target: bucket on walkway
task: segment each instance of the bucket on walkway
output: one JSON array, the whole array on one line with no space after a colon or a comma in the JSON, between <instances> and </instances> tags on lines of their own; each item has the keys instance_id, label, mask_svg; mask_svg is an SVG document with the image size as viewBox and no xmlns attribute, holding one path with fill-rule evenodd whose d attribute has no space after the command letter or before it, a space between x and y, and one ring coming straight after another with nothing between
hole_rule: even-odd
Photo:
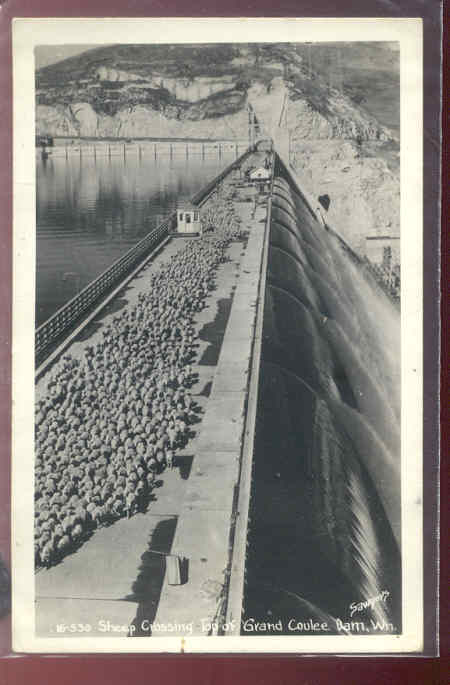
<instances>
[{"instance_id":1,"label":"bucket on walkway","mask_svg":"<svg viewBox=\"0 0 450 685\"><path fill-rule=\"evenodd\" d=\"M184 585L188 580L188 574L189 562L186 557L180 557L177 555L166 555L167 582L171 585Z\"/></svg>"},{"instance_id":2,"label":"bucket on walkway","mask_svg":"<svg viewBox=\"0 0 450 685\"><path fill-rule=\"evenodd\" d=\"M166 560L167 567L168 583L171 585L181 585L181 560L179 556L173 555L167 555Z\"/></svg>"}]
</instances>

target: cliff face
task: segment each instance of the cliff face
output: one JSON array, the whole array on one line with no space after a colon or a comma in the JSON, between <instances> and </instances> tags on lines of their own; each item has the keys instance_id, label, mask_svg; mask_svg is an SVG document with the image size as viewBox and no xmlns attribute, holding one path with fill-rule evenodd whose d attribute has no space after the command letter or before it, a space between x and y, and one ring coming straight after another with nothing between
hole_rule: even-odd
<instances>
[{"instance_id":1,"label":"cliff face","mask_svg":"<svg viewBox=\"0 0 450 685\"><path fill-rule=\"evenodd\" d=\"M292 162L303 182L305 189L316 197L327 194L331 201L327 214L327 220L358 254L365 255L365 236L382 235L399 235L400 227L400 193L398 171L398 154L392 144L371 141L360 145L351 140L310 140L300 138L292 140Z\"/></svg>"},{"instance_id":2,"label":"cliff face","mask_svg":"<svg viewBox=\"0 0 450 685\"><path fill-rule=\"evenodd\" d=\"M313 71L310 57L302 53L300 46L279 44L263 45L155 46L112 46L96 49L39 70L36 75L36 121L38 132L57 135L155 136L160 135L193 135L197 130L203 138L212 134L247 136L247 127L244 115L249 91L270 92L281 81L289 87L291 105L289 127L294 126L299 136L306 138L325 138L334 137L374 139L388 139L394 135L358 104L362 98L361 93L343 83L337 90L320 74L323 60L317 60L318 72ZM203 122L198 126L193 126L193 122Z\"/></svg>"},{"instance_id":3,"label":"cliff face","mask_svg":"<svg viewBox=\"0 0 450 685\"><path fill-rule=\"evenodd\" d=\"M164 137L221 138L247 138L248 117L245 110L213 118L204 116L196 118L194 110L190 110L182 119L170 118L145 105L131 105L111 115L97 113L89 103L81 102L68 105L38 105L36 113L36 133L41 134L50 133L55 136L108 137Z\"/></svg>"},{"instance_id":4,"label":"cliff face","mask_svg":"<svg viewBox=\"0 0 450 685\"><path fill-rule=\"evenodd\" d=\"M183 106L178 101L155 107L148 103L129 102L108 112L98 111L91 102L75 99L72 103L36 104L36 133L59 136L132 137L178 136L187 137L231 137L246 138L248 134L248 120L246 109L248 95L264 100L267 86L257 82L245 93L235 89L223 91ZM309 140L338 139L387 141L395 139L393 133L352 105L348 99L336 92L328 97L326 110L319 110L296 90L290 89L289 103L285 125L293 134L295 138ZM274 78L268 87L276 88L278 79ZM174 89L184 87L174 85Z\"/></svg>"},{"instance_id":5,"label":"cliff face","mask_svg":"<svg viewBox=\"0 0 450 685\"><path fill-rule=\"evenodd\" d=\"M274 80L270 92L256 85L249 90L249 99L258 116L268 129L275 132L282 130L289 134L287 146L290 150L290 160L302 182L302 186L317 200L319 196L328 195L331 201L327 214L327 221L361 255L365 255L365 237L376 235L399 235L399 153L398 144L392 132L352 106L348 99L335 89L325 91L315 88L312 94L314 99L310 101L305 97L309 84L304 84L300 87L286 89L285 83Z\"/></svg>"},{"instance_id":6,"label":"cliff face","mask_svg":"<svg viewBox=\"0 0 450 685\"><path fill-rule=\"evenodd\" d=\"M38 71L36 77L36 133L57 136L136 137L248 138L247 102L251 102L276 126L281 125L290 132L291 161L301 175L308 190L316 196L328 194L331 200L327 219L357 251L364 254L364 237L370 234L399 234L398 138L396 128L398 113L398 56L390 49L368 43L310 48L300 45L113 46L95 49ZM364 105L376 102L383 124ZM396 95L385 98L385 88ZM359 60L364 78L357 70Z\"/></svg>"}]
</instances>

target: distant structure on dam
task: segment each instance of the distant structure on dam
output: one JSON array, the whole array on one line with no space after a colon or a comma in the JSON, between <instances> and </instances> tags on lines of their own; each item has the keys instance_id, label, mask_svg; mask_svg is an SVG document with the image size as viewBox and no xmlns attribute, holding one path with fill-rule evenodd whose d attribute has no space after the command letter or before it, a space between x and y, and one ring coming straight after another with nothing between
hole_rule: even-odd
<instances>
[{"instance_id":1,"label":"distant structure on dam","mask_svg":"<svg viewBox=\"0 0 450 685\"><path fill-rule=\"evenodd\" d=\"M317 621L331 634L359 633L350 605L362 598L380 598L364 609L363 630L372 634L382 626L391 633L401 632L400 345L399 308L368 267L319 216L275 138L274 145L254 145L197 195L187 207L198 222L208 217L208 230L199 230L200 237L188 237L184 205L152 234L98 279L98 291L91 287L37 331L39 422L51 387L51 430L58 431L58 401L68 410L71 400L51 376L60 364L103 368L106 342L115 345L113 368L103 394L113 396L130 367L144 389L155 384L154 396L141 398L131 382L125 387L137 406L132 412L123 396L120 423L99 409L95 446L106 475L116 453L126 455L120 467L121 483L140 481L150 461L146 449L160 459L142 508L130 497L130 509L102 510L103 484L95 482L97 501L83 521L98 517L83 539L81 521L78 544L65 557L40 566L36 578L37 631L47 636L67 607L101 635L97 617L110 618L111 625L128 626L127 636L158 636L158 626L173 626L170 634L214 635L259 633L292 634L288 622L293 620L298 634L314 634ZM80 509L87 497L77 498L77 487L94 473L79 457L67 491ZM141 337L151 349L146 364L147 386L137 361ZM172 323L181 310L187 321L183 330ZM114 447L101 448L106 436L114 438ZM159 323L152 327L146 303ZM155 430L155 446L144 437ZM42 516L41 529L49 529L48 517ZM161 302L152 301L152 289L161 296ZM177 219L184 229L175 237ZM98 400L94 382L88 390ZM84 391L76 389L76 405ZM156 363L160 342L162 358Z\"/></svg>"}]
</instances>

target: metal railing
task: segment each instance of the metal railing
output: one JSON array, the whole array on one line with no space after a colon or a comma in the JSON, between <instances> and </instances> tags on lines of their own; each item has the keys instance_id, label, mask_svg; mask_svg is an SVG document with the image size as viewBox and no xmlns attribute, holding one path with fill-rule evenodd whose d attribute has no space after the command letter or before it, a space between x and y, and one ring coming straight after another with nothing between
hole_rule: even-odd
<instances>
[{"instance_id":1,"label":"metal railing","mask_svg":"<svg viewBox=\"0 0 450 685\"><path fill-rule=\"evenodd\" d=\"M192 204L200 205L206 202L214 191L217 186L233 169L238 167L252 152L252 150L248 149L228 166L209 183L196 194L191 199Z\"/></svg>"},{"instance_id":2,"label":"metal railing","mask_svg":"<svg viewBox=\"0 0 450 685\"><path fill-rule=\"evenodd\" d=\"M35 330L35 358L37 364L42 362L57 342L70 330L92 309L93 305L98 304L102 298L141 262L151 251L157 247L168 234L170 225L175 220L175 213L172 213L165 221L147 235L70 300Z\"/></svg>"},{"instance_id":3,"label":"metal railing","mask_svg":"<svg viewBox=\"0 0 450 685\"><path fill-rule=\"evenodd\" d=\"M400 271L395 272L395 269L390 269L373 263L366 257L363 258L364 265L385 293L396 305L400 306L400 295L401 291L400 282Z\"/></svg>"},{"instance_id":4,"label":"metal railing","mask_svg":"<svg viewBox=\"0 0 450 685\"><path fill-rule=\"evenodd\" d=\"M95 306L134 269L138 266L141 261L167 237L176 219L176 212L172 212L164 222L146 236L58 310L46 321L35 330L35 360L36 366L42 363L54 348ZM196 194L192 197L191 202L196 205L200 205L206 202L212 194L219 183L252 152L248 150L229 165L216 177Z\"/></svg>"}]
</instances>

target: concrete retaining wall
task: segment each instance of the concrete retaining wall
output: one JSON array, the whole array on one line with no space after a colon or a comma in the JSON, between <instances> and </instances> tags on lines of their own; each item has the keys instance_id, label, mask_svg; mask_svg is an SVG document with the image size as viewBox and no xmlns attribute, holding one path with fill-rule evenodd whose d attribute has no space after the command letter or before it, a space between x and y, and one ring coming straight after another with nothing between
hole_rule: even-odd
<instances>
[{"instance_id":1,"label":"concrete retaining wall","mask_svg":"<svg viewBox=\"0 0 450 685\"><path fill-rule=\"evenodd\" d=\"M243 454L243 444L257 310L261 280L261 267L265 236L265 222L258 214L250 235L239 278L211 392L204 418L183 507L179 517L171 552L188 560L187 582L183 585L170 586L166 574L155 622L178 624L192 624L192 635L206 635L220 632L231 559L230 541L233 533L235 509ZM170 635L187 635L184 630Z\"/></svg>"}]
</instances>

